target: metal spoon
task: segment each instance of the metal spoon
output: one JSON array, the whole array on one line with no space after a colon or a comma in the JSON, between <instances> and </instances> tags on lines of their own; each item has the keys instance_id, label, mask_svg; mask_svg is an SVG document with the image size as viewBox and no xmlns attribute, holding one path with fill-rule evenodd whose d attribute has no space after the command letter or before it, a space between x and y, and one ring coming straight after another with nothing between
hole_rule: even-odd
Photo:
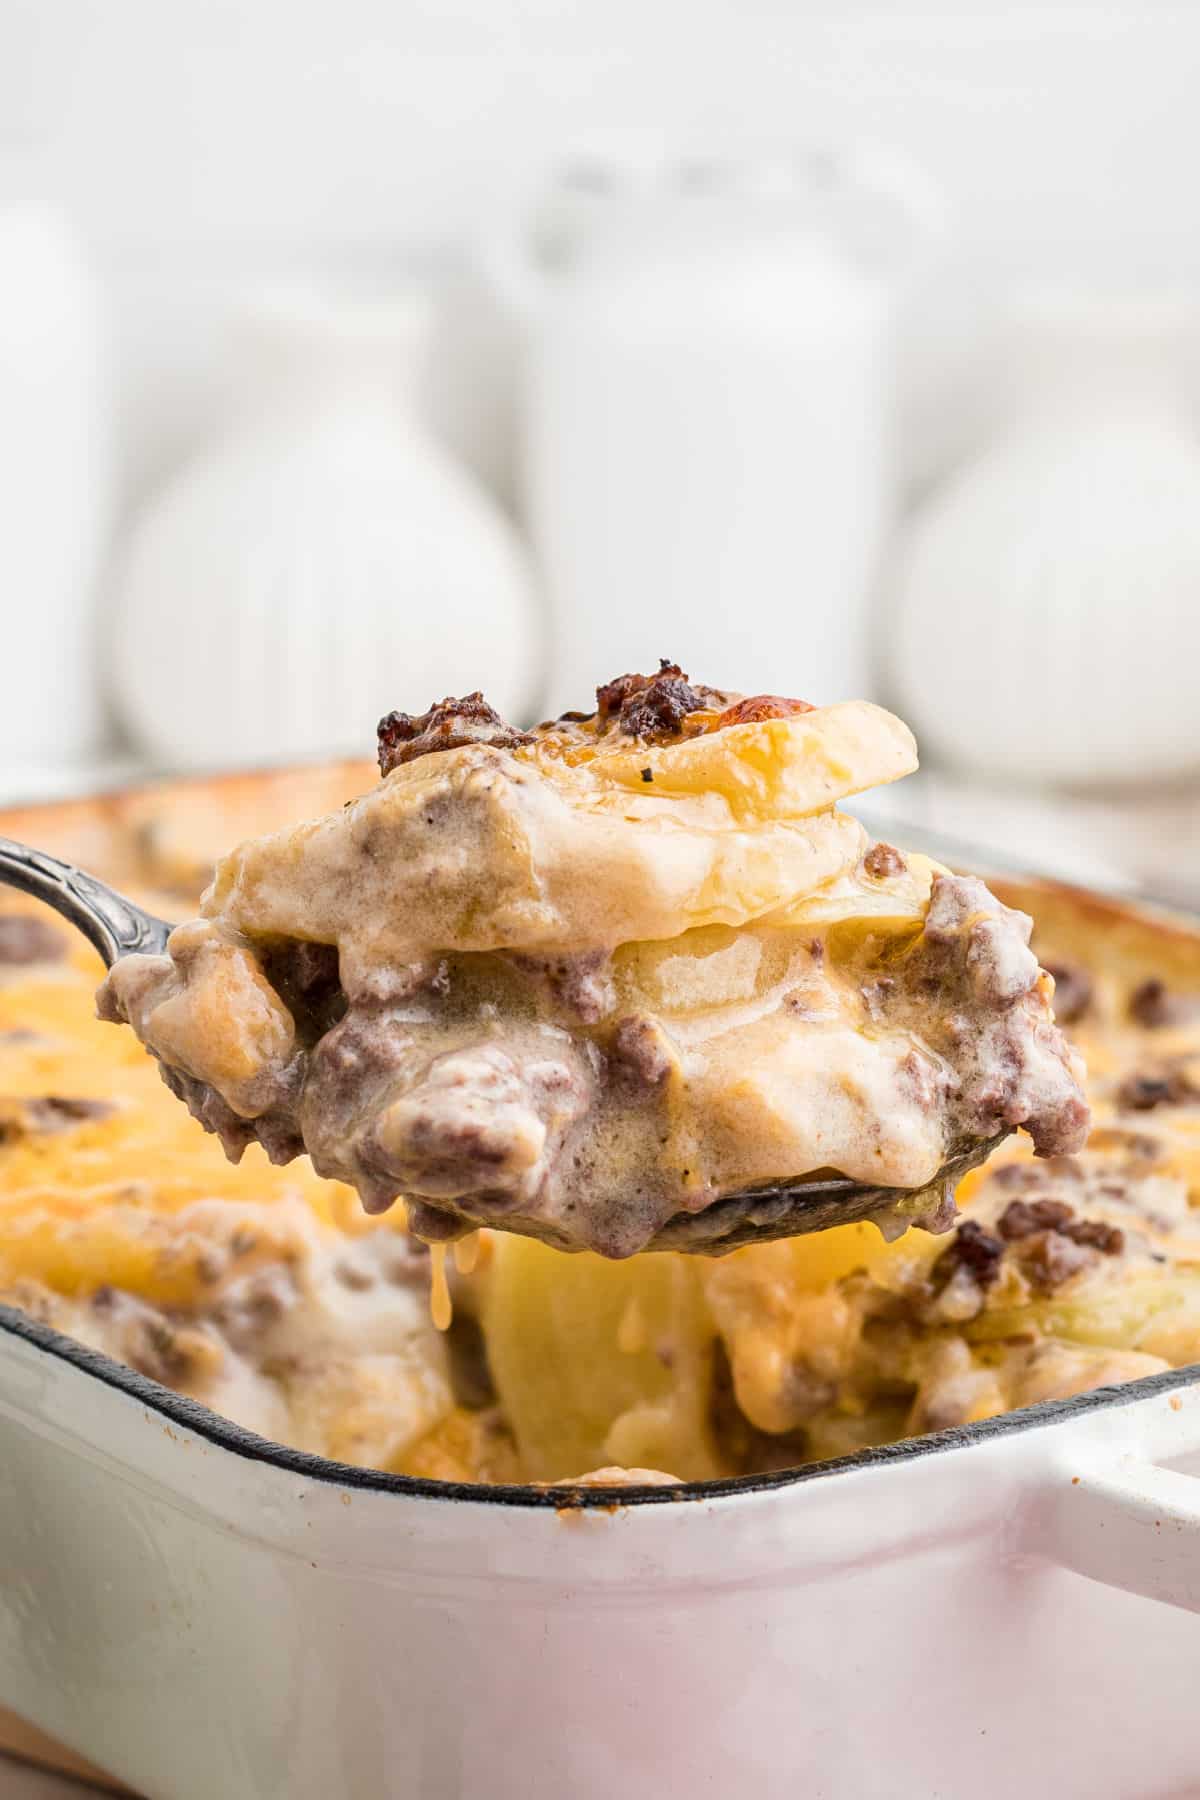
<instances>
[{"instance_id":1,"label":"metal spoon","mask_svg":"<svg viewBox=\"0 0 1200 1800\"><path fill-rule=\"evenodd\" d=\"M1010 1132L1004 1131L988 1139L967 1139L956 1145L933 1181L920 1190L865 1185L841 1176L802 1178L757 1185L722 1196L697 1212L680 1211L664 1224L645 1248L717 1255L749 1243L811 1233L881 1215L920 1217L923 1211L932 1214L965 1172L983 1162ZM0 884L8 884L46 903L87 937L109 968L118 958L135 953L163 953L172 925L150 914L94 877L50 855L0 835ZM477 1220L493 1229L505 1229L504 1216ZM523 1235L540 1235L526 1219L517 1225Z\"/></svg>"},{"instance_id":2,"label":"metal spoon","mask_svg":"<svg viewBox=\"0 0 1200 1800\"><path fill-rule=\"evenodd\" d=\"M93 945L108 968L122 956L135 953L163 953L172 925L152 915L89 874L50 855L0 835L0 884L9 885L47 904L80 930Z\"/></svg>"}]
</instances>

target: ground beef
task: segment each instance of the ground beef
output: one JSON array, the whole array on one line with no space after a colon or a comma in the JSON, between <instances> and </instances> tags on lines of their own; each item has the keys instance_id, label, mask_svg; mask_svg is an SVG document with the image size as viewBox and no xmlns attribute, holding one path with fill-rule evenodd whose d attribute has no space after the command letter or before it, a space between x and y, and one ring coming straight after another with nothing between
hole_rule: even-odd
<instances>
[{"instance_id":1,"label":"ground beef","mask_svg":"<svg viewBox=\"0 0 1200 1800\"><path fill-rule=\"evenodd\" d=\"M959 1110L962 1128L968 1136L989 1137L1020 1125L1028 1131L1040 1157L1072 1153L1084 1143L1089 1116L1067 1044L1053 1022L1039 986L1039 966L1028 946L1032 926L1027 916L1001 905L979 879L942 875L934 879L923 935L912 955L909 979L883 1009L886 1018L909 1017L913 1028L950 1062L961 1079ZM929 1012L913 1012L910 991L914 985L934 1003L941 1030L930 1031Z\"/></svg>"},{"instance_id":2,"label":"ground beef","mask_svg":"<svg viewBox=\"0 0 1200 1800\"><path fill-rule=\"evenodd\" d=\"M338 946L289 939L281 944L265 947L261 953L262 972L279 994L295 1023L298 1035L305 1044L313 1044L337 1023L346 1011L347 1001L340 980Z\"/></svg>"},{"instance_id":3,"label":"ground beef","mask_svg":"<svg viewBox=\"0 0 1200 1800\"><path fill-rule=\"evenodd\" d=\"M1103 1255L1116 1256L1123 1251L1125 1244L1125 1234L1119 1227L1115 1227L1102 1220L1084 1220L1072 1221L1065 1234L1078 1244L1097 1248Z\"/></svg>"},{"instance_id":4,"label":"ground beef","mask_svg":"<svg viewBox=\"0 0 1200 1800\"><path fill-rule=\"evenodd\" d=\"M1009 1203L997 1222L997 1229L1001 1237L1008 1242L1020 1240L1040 1230L1064 1228L1074 1216L1072 1207L1064 1202L1051 1199L1039 1199L1028 1201L1018 1199Z\"/></svg>"},{"instance_id":5,"label":"ground beef","mask_svg":"<svg viewBox=\"0 0 1200 1800\"><path fill-rule=\"evenodd\" d=\"M660 1026L650 1019L631 1015L620 1022L615 1031L610 1052L610 1077L617 1085L643 1090L660 1088L667 1079L674 1064L668 1041Z\"/></svg>"},{"instance_id":6,"label":"ground beef","mask_svg":"<svg viewBox=\"0 0 1200 1800\"><path fill-rule=\"evenodd\" d=\"M661 658L658 675L645 675L637 673L627 673L599 686L595 691L597 706L595 717L599 726L603 727L620 717L627 707L655 683L677 682L687 684L687 677L679 665Z\"/></svg>"},{"instance_id":7,"label":"ground beef","mask_svg":"<svg viewBox=\"0 0 1200 1800\"><path fill-rule=\"evenodd\" d=\"M414 716L400 711L391 712L381 719L377 729L379 767L385 777L398 766L428 754L481 743L509 749L531 741L529 734L514 729L487 703L479 690L461 698L448 697L432 704L426 714Z\"/></svg>"},{"instance_id":8,"label":"ground beef","mask_svg":"<svg viewBox=\"0 0 1200 1800\"><path fill-rule=\"evenodd\" d=\"M1032 1201L1018 1199L1009 1203L997 1223L997 1231L1006 1242L1019 1242L1041 1232L1049 1231L1067 1238L1078 1245L1095 1248L1107 1255L1118 1255L1124 1248L1124 1232L1104 1221L1080 1219L1068 1203L1053 1199L1036 1199Z\"/></svg>"},{"instance_id":9,"label":"ground beef","mask_svg":"<svg viewBox=\"0 0 1200 1800\"><path fill-rule=\"evenodd\" d=\"M1020 1260L1022 1268L1036 1290L1043 1293L1052 1292L1091 1264L1095 1257L1095 1251L1054 1229L1032 1235L1020 1241Z\"/></svg>"},{"instance_id":10,"label":"ground beef","mask_svg":"<svg viewBox=\"0 0 1200 1800\"><path fill-rule=\"evenodd\" d=\"M591 1091L588 1067L563 1030L524 1023L500 1044L482 1027L464 1022L459 1043L437 1051L447 1040L400 1011L353 1012L313 1051L302 1110L304 1137L315 1167L322 1175L354 1182L368 1212L384 1211L400 1193L409 1198L414 1229L441 1238L462 1227L452 1210L430 1229L437 1202L468 1194L480 1220L538 1206L556 1162L562 1133L586 1109Z\"/></svg>"},{"instance_id":11,"label":"ground beef","mask_svg":"<svg viewBox=\"0 0 1200 1800\"><path fill-rule=\"evenodd\" d=\"M646 741L664 741L680 735L686 720L691 714L724 706L729 696L717 690L693 684L679 665L662 658L657 675L626 674L596 689L598 727L602 730L611 729L622 735Z\"/></svg>"},{"instance_id":12,"label":"ground beef","mask_svg":"<svg viewBox=\"0 0 1200 1800\"><path fill-rule=\"evenodd\" d=\"M235 1112L218 1092L207 1083L159 1060L159 1071L165 1084L205 1129L217 1136L229 1160L239 1162L250 1144L259 1140L272 1164L285 1165L304 1152L305 1146L293 1112L281 1095L281 1104L248 1120Z\"/></svg>"},{"instance_id":13,"label":"ground beef","mask_svg":"<svg viewBox=\"0 0 1200 1800\"><path fill-rule=\"evenodd\" d=\"M967 1271L981 1290L991 1286L998 1280L1004 1249L1003 1241L987 1232L976 1220L967 1219L958 1228L953 1240L934 1262L931 1274L935 1287L943 1288L962 1270Z\"/></svg>"},{"instance_id":14,"label":"ground beef","mask_svg":"<svg viewBox=\"0 0 1200 1800\"><path fill-rule=\"evenodd\" d=\"M11 965L17 966L64 960L67 953L67 940L65 934L36 916L19 913L0 915L0 966Z\"/></svg>"}]
</instances>

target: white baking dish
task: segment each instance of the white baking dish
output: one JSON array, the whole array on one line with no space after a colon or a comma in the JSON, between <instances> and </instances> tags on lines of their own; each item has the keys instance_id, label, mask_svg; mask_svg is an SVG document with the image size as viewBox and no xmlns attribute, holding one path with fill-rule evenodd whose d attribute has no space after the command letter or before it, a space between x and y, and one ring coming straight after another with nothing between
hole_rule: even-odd
<instances>
[{"instance_id":1,"label":"white baking dish","mask_svg":"<svg viewBox=\"0 0 1200 1800\"><path fill-rule=\"evenodd\" d=\"M581 1493L441 1486L344 1467L272 1445L5 1308L0 1328L0 1701L155 1800L428 1796L433 1800L611 1800L611 1796L955 1796L1164 1797L1195 1793L1200 1771L1195 1685L1200 1629L1200 1482L1180 1470L1200 1460L1200 1367L1166 1374L797 1473L675 1488Z\"/></svg>"},{"instance_id":2,"label":"white baking dish","mask_svg":"<svg viewBox=\"0 0 1200 1800\"><path fill-rule=\"evenodd\" d=\"M454 1487L348 1468L271 1444L14 1311L0 1307L0 1702L155 1800L378 1800L578 1800L765 1796L801 1800L1042 1800L1177 1800L1200 1793L1195 1675L1200 1654L1200 1480L1200 1365L793 1473L671 1488L580 1492ZM297 781L350 779L334 772L171 786L172 808L229 838L268 786L279 811L322 810L292 790ZM109 811L143 804L139 795L9 817L4 828L97 862Z\"/></svg>"}]
</instances>

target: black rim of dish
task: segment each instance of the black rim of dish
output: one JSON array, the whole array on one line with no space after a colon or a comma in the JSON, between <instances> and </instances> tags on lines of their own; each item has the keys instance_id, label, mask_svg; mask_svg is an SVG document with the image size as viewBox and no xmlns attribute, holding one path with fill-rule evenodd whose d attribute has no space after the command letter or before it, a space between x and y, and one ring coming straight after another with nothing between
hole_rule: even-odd
<instances>
[{"instance_id":1,"label":"black rim of dish","mask_svg":"<svg viewBox=\"0 0 1200 1800\"><path fill-rule=\"evenodd\" d=\"M0 1305L0 1332L19 1339L115 1390L232 1454L322 1483L433 1501L561 1510L578 1507L612 1511L614 1507L697 1502L791 1487L881 1465L908 1462L984 1443L992 1439L1047 1426L1084 1413L1131 1404L1200 1383L1200 1363L1007 1413L988 1420L864 1450L842 1458L767 1473L658 1486L597 1487L469 1484L436 1481L343 1464L267 1440L126 1366L5 1305Z\"/></svg>"}]
</instances>

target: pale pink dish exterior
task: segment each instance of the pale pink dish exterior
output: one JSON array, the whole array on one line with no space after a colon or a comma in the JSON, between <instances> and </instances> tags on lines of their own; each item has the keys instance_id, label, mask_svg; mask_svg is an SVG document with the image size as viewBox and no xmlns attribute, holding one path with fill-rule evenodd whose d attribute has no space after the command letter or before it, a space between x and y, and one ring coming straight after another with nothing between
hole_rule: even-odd
<instances>
[{"instance_id":1,"label":"pale pink dish exterior","mask_svg":"<svg viewBox=\"0 0 1200 1800\"><path fill-rule=\"evenodd\" d=\"M278 1450L134 1374L6 1313L0 1331L0 1701L155 1800L420 1796L422 1800L596 1800L645 1795L893 1800L914 1795L1149 1800L1196 1793L1200 1772L1195 1680L1200 1636L1200 1481L1179 1470L1200 1464L1200 1369L1173 1373L806 1473L706 1487L586 1496L578 1509L539 1491L437 1488Z\"/></svg>"}]
</instances>

